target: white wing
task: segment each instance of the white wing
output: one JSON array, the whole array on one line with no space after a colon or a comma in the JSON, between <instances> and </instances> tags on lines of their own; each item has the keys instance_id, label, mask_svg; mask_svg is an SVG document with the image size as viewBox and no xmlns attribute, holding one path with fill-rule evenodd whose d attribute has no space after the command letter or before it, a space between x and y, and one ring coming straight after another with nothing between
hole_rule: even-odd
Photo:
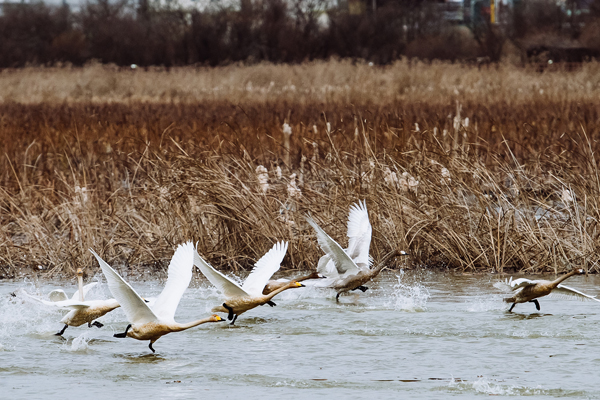
<instances>
[{"instance_id":1,"label":"white wing","mask_svg":"<svg viewBox=\"0 0 600 400\"><path fill-rule=\"evenodd\" d=\"M347 253L357 266L363 270L368 270L370 265L369 258L369 251L372 233L372 228L370 223L365 201L361 202L359 201L351 206L348 221L348 231L347 235L349 239Z\"/></svg>"},{"instance_id":2,"label":"white wing","mask_svg":"<svg viewBox=\"0 0 600 400\"><path fill-rule=\"evenodd\" d=\"M83 298L85 299L87 298L87 294L89 291L91 289L97 285L98 285L99 282L94 282L83 286L83 294L84 294ZM75 300L79 299L79 289L78 289L71 298L71 300Z\"/></svg>"},{"instance_id":3,"label":"white wing","mask_svg":"<svg viewBox=\"0 0 600 400\"><path fill-rule=\"evenodd\" d=\"M549 294L553 297L560 298L576 299L582 301L600 301L600 300L593 296L588 295L581 292L572 288L560 284Z\"/></svg>"},{"instance_id":4,"label":"white wing","mask_svg":"<svg viewBox=\"0 0 600 400\"><path fill-rule=\"evenodd\" d=\"M174 321L174 315L181 298L183 294L190 284L194 262L194 254L195 250L192 242L188 242L178 246L170 262L168 270L168 278L164 288L153 304L152 310L156 316L165 321Z\"/></svg>"},{"instance_id":5,"label":"white wing","mask_svg":"<svg viewBox=\"0 0 600 400\"><path fill-rule=\"evenodd\" d=\"M317 268L317 272L323 276L329 278L336 278L340 276L335 265L333 261L332 262L330 258L327 254L322 256L319 260Z\"/></svg>"},{"instance_id":6,"label":"white wing","mask_svg":"<svg viewBox=\"0 0 600 400\"><path fill-rule=\"evenodd\" d=\"M50 301L42 299L36 296L31 295L24 290L21 292L29 298L45 305L54 307L61 308L77 309L86 308L91 305L86 302L82 302L75 300L70 299L57 301Z\"/></svg>"},{"instance_id":7,"label":"white wing","mask_svg":"<svg viewBox=\"0 0 600 400\"><path fill-rule=\"evenodd\" d=\"M227 298L248 296L248 293L243 290L239 285L212 267L198 255L197 250L194 253L194 265L196 265L210 282Z\"/></svg>"},{"instance_id":8,"label":"white wing","mask_svg":"<svg viewBox=\"0 0 600 400\"><path fill-rule=\"evenodd\" d=\"M322 230L311 217L305 216L307 221L316 231L318 243L322 249L334 263L339 275L353 275L361 271L359 268L340 245Z\"/></svg>"},{"instance_id":9,"label":"white wing","mask_svg":"<svg viewBox=\"0 0 600 400\"><path fill-rule=\"evenodd\" d=\"M269 279L280 267L280 265L286 253L288 246L288 242L278 242L262 257L258 261L252 271L248 276L242 286L242 289L249 294L254 296L262 294L263 290Z\"/></svg>"},{"instance_id":10,"label":"white wing","mask_svg":"<svg viewBox=\"0 0 600 400\"><path fill-rule=\"evenodd\" d=\"M519 278L514 280L513 281L511 276L511 278L511 283L510 283L512 292L522 288L529 286L535 285L540 282L537 280L532 280L524 278Z\"/></svg>"},{"instance_id":11,"label":"white wing","mask_svg":"<svg viewBox=\"0 0 600 400\"><path fill-rule=\"evenodd\" d=\"M157 317L133 288L111 267L90 248L90 251L96 258L99 263L105 277L106 277L109 289L114 297L122 307L130 323L135 324L142 324L157 321Z\"/></svg>"},{"instance_id":12,"label":"white wing","mask_svg":"<svg viewBox=\"0 0 600 400\"><path fill-rule=\"evenodd\" d=\"M69 299L64 290L60 289L55 289L48 294L48 298L52 301L64 301ZM78 293L77 291L76 294Z\"/></svg>"},{"instance_id":13,"label":"white wing","mask_svg":"<svg viewBox=\"0 0 600 400\"><path fill-rule=\"evenodd\" d=\"M535 280L531 280L524 278L520 278L513 280L511 276L510 279L506 279L505 281L501 281L495 282L493 286L507 293L513 292L526 286L534 285L539 282Z\"/></svg>"}]
</instances>

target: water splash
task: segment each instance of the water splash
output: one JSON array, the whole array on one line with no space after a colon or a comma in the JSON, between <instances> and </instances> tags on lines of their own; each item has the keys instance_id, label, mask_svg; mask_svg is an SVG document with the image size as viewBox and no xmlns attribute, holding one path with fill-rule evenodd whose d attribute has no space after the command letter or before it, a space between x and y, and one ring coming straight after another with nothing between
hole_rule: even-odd
<instances>
[{"instance_id":1,"label":"water splash","mask_svg":"<svg viewBox=\"0 0 600 400\"><path fill-rule=\"evenodd\" d=\"M66 341L62 346L62 350L63 349L70 352L87 352L89 349L89 343L91 339L88 332L84 332L70 341Z\"/></svg>"},{"instance_id":2,"label":"water splash","mask_svg":"<svg viewBox=\"0 0 600 400\"><path fill-rule=\"evenodd\" d=\"M411 312L426 311L426 304L430 296L429 290L421 284L416 282L411 285L403 283L404 276L404 271L400 271L400 275L396 275L397 282L393 287L393 291L391 296L393 300L393 304L390 305L396 310L409 311Z\"/></svg>"},{"instance_id":3,"label":"water splash","mask_svg":"<svg viewBox=\"0 0 600 400\"><path fill-rule=\"evenodd\" d=\"M507 383L503 380L490 379L483 377L478 377L477 381L469 382L451 379L447 387L454 392L473 392L481 394L485 394L491 396L539 396L566 397L577 397L588 394L582 391L571 391L558 388L552 389L545 389L538 385L534 387L530 387Z\"/></svg>"}]
</instances>

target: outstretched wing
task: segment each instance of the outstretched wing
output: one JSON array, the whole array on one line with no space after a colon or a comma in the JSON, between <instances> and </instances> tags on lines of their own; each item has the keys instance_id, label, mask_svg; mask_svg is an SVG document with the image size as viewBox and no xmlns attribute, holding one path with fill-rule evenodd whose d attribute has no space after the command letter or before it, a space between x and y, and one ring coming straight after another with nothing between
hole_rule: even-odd
<instances>
[{"instance_id":1,"label":"outstretched wing","mask_svg":"<svg viewBox=\"0 0 600 400\"><path fill-rule=\"evenodd\" d=\"M125 313L129 322L133 324L140 324L157 321L157 317L135 290L111 267L90 248L90 251L96 258L99 263L103 273L107 280L108 286L111 293L121 306Z\"/></svg>"},{"instance_id":2,"label":"outstretched wing","mask_svg":"<svg viewBox=\"0 0 600 400\"><path fill-rule=\"evenodd\" d=\"M248 296L248 293L243 290L239 285L218 271L216 270L198 255L197 251L194 251L194 265L196 265L210 282L227 298Z\"/></svg>"},{"instance_id":3,"label":"outstretched wing","mask_svg":"<svg viewBox=\"0 0 600 400\"><path fill-rule=\"evenodd\" d=\"M89 291L90 290L97 285L98 285L99 282L94 282L83 286L83 298L85 299L87 298L87 294ZM78 289L71 298L71 300L78 300L79 298L79 289Z\"/></svg>"},{"instance_id":4,"label":"outstretched wing","mask_svg":"<svg viewBox=\"0 0 600 400\"><path fill-rule=\"evenodd\" d=\"M288 242L278 242L264 255L258 261L252 271L248 276L242 286L242 289L249 294L254 296L262 294L263 290L269 279L280 267L281 262L285 256L288 246Z\"/></svg>"},{"instance_id":5,"label":"outstretched wing","mask_svg":"<svg viewBox=\"0 0 600 400\"><path fill-rule=\"evenodd\" d=\"M322 276L329 278L336 278L340 276L335 265L333 261L332 262L330 258L327 254L322 256L319 260L317 268L317 272Z\"/></svg>"},{"instance_id":6,"label":"outstretched wing","mask_svg":"<svg viewBox=\"0 0 600 400\"><path fill-rule=\"evenodd\" d=\"M164 288L152 306L152 310L156 316L165 321L174 321L174 315L181 298L183 294L190 284L194 262L194 254L195 250L192 242L188 242L178 246L170 262L168 269L168 277Z\"/></svg>"},{"instance_id":7,"label":"outstretched wing","mask_svg":"<svg viewBox=\"0 0 600 400\"><path fill-rule=\"evenodd\" d=\"M60 308L66 308L73 309L86 308L91 306L85 302L81 302L76 300L70 300L70 299L55 301L50 301L42 299L36 296L31 295L24 290L21 292L27 297L33 300L43 304L49 306Z\"/></svg>"},{"instance_id":8,"label":"outstretched wing","mask_svg":"<svg viewBox=\"0 0 600 400\"><path fill-rule=\"evenodd\" d=\"M575 289L559 284L556 288L551 291L550 295L557 298L576 299L582 301L596 301L600 302L600 300L593 296L585 294Z\"/></svg>"},{"instance_id":9,"label":"outstretched wing","mask_svg":"<svg viewBox=\"0 0 600 400\"><path fill-rule=\"evenodd\" d=\"M305 217L307 222L315 229L319 245L326 254L334 263L339 275L345 275L343 274L352 275L357 274L360 270L358 267L346 252L340 245L321 229L311 217L307 216Z\"/></svg>"},{"instance_id":10,"label":"outstretched wing","mask_svg":"<svg viewBox=\"0 0 600 400\"><path fill-rule=\"evenodd\" d=\"M365 201L360 201L351 206L348 221L348 231L347 235L349 239L347 253L357 266L363 270L368 270L370 265L369 258L369 251L372 234L372 228L370 223Z\"/></svg>"},{"instance_id":11,"label":"outstretched wing","mask_svg":"<svg viewBox=\"0 0 600 400\"><path fill-rule=\"evenodd\" d=\"M506 279L505 281L501 281L495 282L493 286L507 293L515 291L527 286L534 285L539 282L535 280L531 280L524 278L520 278L513 280L511 276L510 279Z\"/></svg>"}]
</instances>

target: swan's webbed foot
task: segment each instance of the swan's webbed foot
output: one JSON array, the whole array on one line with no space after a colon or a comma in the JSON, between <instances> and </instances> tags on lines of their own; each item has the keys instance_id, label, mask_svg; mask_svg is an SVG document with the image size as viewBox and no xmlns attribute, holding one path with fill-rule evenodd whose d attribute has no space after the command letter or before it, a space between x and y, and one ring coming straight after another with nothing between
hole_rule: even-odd
<instances>
[{"instance_id":1,"label":"swan's webbed foot","mask_svg":"<svg viewBox=\"0 0 600 400\"><path fill-rule=\"evenodd\" d=\"M233 318L233 311L232 307L228 306L226 303L222 303L223 307L228 310L228 315L227 319L230 320L234 319Z\"/></svg>"},{"instance_id":2,"label":"swan's webbed foot","mask_svg":"<svg viewBox=\"0 0 600 400\"><path fill-rule=\"evenodd\" d=\"M276 303L272 302L274 301L269 301L265 304L267 304L272 307L276 306Z\"/></svg>"},{"instance_id":3,"label":"swan's webbed foot","mask_svg":"<svg viewBox=\"0 0 600 400\"><path fill-rule=\"evenodd\" d=\"M153 343L154 342L150 341L149 345L150 351L151 349L154 354L155 352L155 350L152 345Z\"/></svg>"},{"instance_id":4,"label":"swan's webbed foot","mask_svg":"<svg viewBox=\"0 0 600 400\"><path fill-rule=\"evenodd\" d=\"M55 335L58 336L62 336L65 331L68 327L68 326L69 325L65 324L62 330L56 333Z\"/></svg>"},{"instance_id":5,"label":"swan's webbed foot","mask_svg":"<svg viewBox=\"0 0 600 400\"><path fill-rule=\"evenodd\" d=\"M238 316L236 313L231 323L230 324L230 325L234 325L235 322Z\"/></svg>"},{"instance_id":6,"label":"swan's webbed foot","mask_svg":"<svg viewBox=\"0 0 600 400\"><path fill-rule=\"evenodd\" d=\"M125 332L121 333L117 333L113 335L113 337L122 338L128 337L127 336L128 331L131 327L131 324L129 324L126 328Z\"/></svg>"},{"instance_id":7,"label":"swan's webbed foot","mask_svg":"<svg viewBox=\"0 0 600 400\"><path fill-rule=\"evenodd\" d=\"M336 296L336 302L339 302L339 297L341 293L342 292L338 292Z\"/></svg>"},{"instance_id":8,"label":"swan's webbed foot","mask_svg":"<svg viewBox=\"0 0 600 400\"><path fill-rule=\"evenodd\" d=\"M368 289L369 288L362 285L357 287L353 289L352 290L352 291L357 290L361 290L363 293L367 291Z\"/></svg>"},{"instance_id":9,"label":"swan's webbed foot","mask_svg":"<svg viewBox=\"0 0 600 400\"><path fill-rule=\"evenodd\" d=\"M90 326L95 326L99 328L101 328L105 325L97 321L95 321L88 326L92 327Z\"/></svg>"},{"instance_id":10,"label":"swan's webbed foot","mask_svg":"<svg viewBox=\"0 0 600 400\"><path fill-rule=\"evenodd\" d=\"M534 299L529 302L536 304L535 305L537 310L540 311L540 305L538 301L536 300L538 299Z\"/></svg>"},{"instance_id":11,"label":"swan's webbed foot","mask_svg":"<svg viewBox=\"0 0 600 400\"><path fill-rule=\"evenodd\" d=\"M515 307L516 303L513 303L509 309L508 312L512 312L512 309Z\"/></svg>"}]
</instances>

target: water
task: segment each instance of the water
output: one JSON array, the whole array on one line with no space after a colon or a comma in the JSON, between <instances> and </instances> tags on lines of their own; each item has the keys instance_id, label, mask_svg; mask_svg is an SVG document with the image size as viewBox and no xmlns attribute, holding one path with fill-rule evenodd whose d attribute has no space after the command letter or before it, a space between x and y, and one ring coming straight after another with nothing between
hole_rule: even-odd
<instances>
[{"instance_id":1,"label":"water","mask_svg":"<svg viewBox=\"0 0 600 400\"><path fill-rule=\"evenodd\" d=\"M58 321L64 313L30 301L13 300L9 293L21 288L31 292L47 293L58 286L55 282L42 283L38 289L28 282L0 284L0 392L3 398L69 398L73 396L92 396L100 399L135 398L240 398L249 399L288 396L295 398L396 398L403 397L432 399L471 398L493 395L512 396L590 398L600 398L600 330L600 303L542 298L540 312L531 304L518 304L510 315L490 276L457 276L433 273L405 274L387 271L364 293L342 296L340 304L336 304L333 292L327 289L307 288L290 290L275 298L278 307L261 306L240 316L234 328L225 323L205 324L189 330L164 336L154 344L156 355L147 348L148 342L113 338L113 333L122 332L128 323L120 309L102 317L103 328L69 327L62 338L53 335L63 327ZM205 317L219 301L218 293L200 278L185 292L175 319L182 322ZM592 295L597 294L600 276L569 278L568 284ZM143 296L156 296L162 288L162 283L132 283ZM106 298L109 294L104 283L90 293L91 297ZM76 290L73 284L66 287L68 294Z\"/></svg>"}]
</instances>

